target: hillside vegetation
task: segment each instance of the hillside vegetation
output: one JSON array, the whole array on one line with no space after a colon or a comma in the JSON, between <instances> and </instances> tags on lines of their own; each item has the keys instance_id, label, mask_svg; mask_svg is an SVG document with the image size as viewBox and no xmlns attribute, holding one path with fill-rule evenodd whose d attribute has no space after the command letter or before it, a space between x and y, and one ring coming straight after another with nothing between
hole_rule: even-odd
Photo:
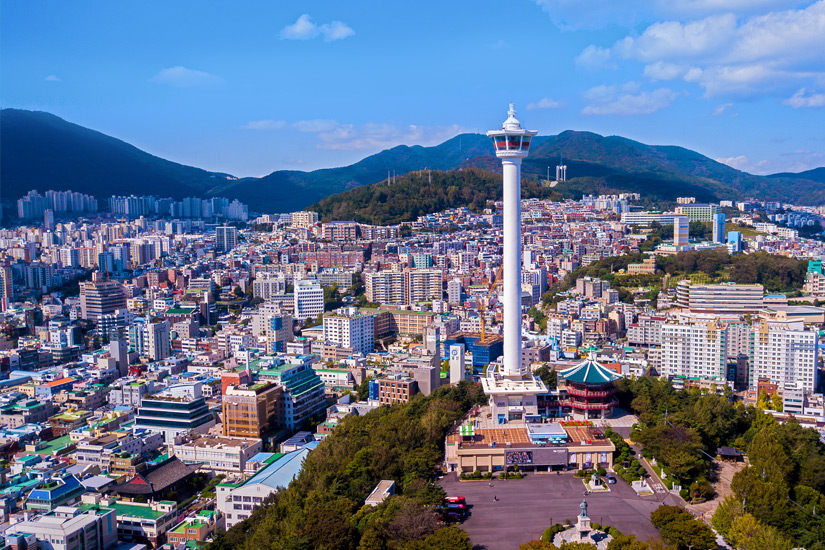
<instances>
[{"instance_id":1,"label":"hillside vegetation","mask_svg":"<svg viewBox=\"0 0 825 550\"><path fill-rule=\"evenodd\" d=\"M734 475L731 487L733 494L722 502L713 517L713 527L737 548L744 550L790 550L793 546L812 550L825 550L825 524L820 513L825 505L825 447L816 430L802 427L795 419L779 424L772 416L757 409L715 394L703 394L699 389L675 390L669 382L656 378L623 379L618 385L621 405L633 409L639 419L630 438L644 447L643 455L655 458L671 482L682 485L682 498L700 500L708 498L714 493L709 481L714 476L711 458L720 446L735 447L748 455L748 466Z\"/></svg>"},{"instance_id":2,"label":"hillside vegetation","mask_svg":"<svg viewBox=\"0 0 825 550\"><path fill-rule=\"evenodd\" d=\"M361 187L328 197L307 208L316 211L323 220L351 220L380 225L393 224L415 220L419 216L452 208L465 206L476 212L481 212L489 200L500 200L502 196L502 180L500 175L477 169L466 169L451 172L430 171L415 171L397 179L396 183L388 186L385 182ZM527 198L535 197L561 200L563 195L548 187L543 187L535 181L525 181L522 186L522 197Z\"/></svg>"},{"instance_id":3,"label":"hillside vegetation","mask_svg":"<svg viewBox=\"0 0 825 550\"><path fill-rule=\"evenodd\" d=\"M430 397L417 396L408 403L381 407L361 417L348 417L307 457L302 471L289 487L272 496L246 520L223 533L209 546L208 550L259 550L264 548L302 550L366 549L385 550L422 550L426 549L469 550L471 546L465 533L453 527L446 527L430 505L443 502L444 492L432 481L434 469L443 456L443 445L446 432L473 406L485 401L480 385L463 382L456 386L438 388ZM395 480L398 494L376 507L364 506L364 500L381 479Z\"/></svg>"},{"instance_id":4,"label":"hillside vegetation","mask_svg":"<svg viewBox=\"0 0 825 550\"><path fill-rule=\"evenodd\" d=\"M711 250L683 252L672 256L656 256L657 274L621 274L618 270L626 270L629 263L641 263L648 255L641 253L606 258L578 268L569 274L543 297L544 304L553 303L563 298L561 293L574 287L577 279L586 276L597 277L610 282L611 287L619 291L622 301L633 302L632 290L641 287L650 289L644 296L653 299L661 289L665 273L671 277L671 287L678 279L689 278L695 282L710 283L732 282L742 284L762 284L767 292L778 292L795 293L801 290L807 269L807 261L772 254L762 251L749 254L730 255L725 248Z\"/></svg>"}]
</instances>

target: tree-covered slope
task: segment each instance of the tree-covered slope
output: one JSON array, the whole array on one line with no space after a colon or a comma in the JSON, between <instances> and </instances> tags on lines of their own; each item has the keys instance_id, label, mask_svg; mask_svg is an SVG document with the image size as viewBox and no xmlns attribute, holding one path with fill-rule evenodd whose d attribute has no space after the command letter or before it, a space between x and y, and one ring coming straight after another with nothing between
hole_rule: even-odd
<instances>
[{"instance_id":1,"label":"tree-covered slope","mask_svg":"<svg viewBox=\"0 0 825 550\"><path fill-rule=\"evenodd\" d=\"M423 550L429 548L471 549L467 535L453 527L445 527L431 505L443 502L444 491L430 481L436 466L443 456L446 432L473 406L486 400L479 385L463 382L456 386L438 388L430 397L417 396L408 403L381 407L360 417L346 417L317 449L309 454L298 477L284 490L271 497L247 519L218 537L207 550L258 550L264 548L286 548L298 550L375 548L405 550ZM364 506L364 500L380 480L395 480L397 494L376 507Z\"/></svg>"},{"instance_id":2,"label":"tree-covered slope","mask_svg":"<svg viewBox=\"0 0 825 550\"><path fill-rule=\"evenodd\" d=\"M410 173L397 179L396 183L389 185L385 182L360 187L327 197L307 208L318 212L323 220L350 220L380 225L413 221L419 216L452 208L465 206L476 212L480 212L489 200L500 200L502 196L502 177L487 171L470 168L448 172L424 170ZM534 181L525 181L522 188L524 198L535 197L560 200L563 196L548 187L542 187Z\"/></svg>"}]
</instances>

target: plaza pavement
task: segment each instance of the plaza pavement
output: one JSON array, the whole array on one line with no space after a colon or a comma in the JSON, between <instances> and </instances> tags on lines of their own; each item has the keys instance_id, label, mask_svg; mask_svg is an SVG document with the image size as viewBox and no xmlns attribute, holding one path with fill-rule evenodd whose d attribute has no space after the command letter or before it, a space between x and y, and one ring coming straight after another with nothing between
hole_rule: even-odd
<instances>
[{"instance_id":1,"label":"plaza pavement","mask_svg":"<svg viewBox=\"0 0 825 550\"><path fill-rule=\"evenodd\" d=\"M440 483L449 496L465 496L470 512L469 517L460 525L469 535L474 548L490 550L517 550L520 544L540 538L543 531L553 523L565 523L566 518L575 523L584 491L582 480L573 476L572 472L560 474L529 474L519 480L493 480L491 488L488 481L459 481L456 472L443 477ZM610 486L611 492L596 492L587 496L588 514L593 522L615 527L624 534L633 534L642 540L660 537L650 521L650 513L671 496L666 494L639 497L627 483L617 477L617 483ZM493 496L499 498L494 503Z\"/></svg>"}]
</instances>

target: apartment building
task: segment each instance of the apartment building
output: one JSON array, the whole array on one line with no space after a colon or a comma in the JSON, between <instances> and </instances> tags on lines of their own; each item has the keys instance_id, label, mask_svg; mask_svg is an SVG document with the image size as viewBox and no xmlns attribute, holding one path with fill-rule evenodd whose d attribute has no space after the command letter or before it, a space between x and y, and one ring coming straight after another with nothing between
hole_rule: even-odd
<instances>
[{"instance_id":1,"label":"apartment building","mask_svg":"<svg viewBox=\"0 0 825 550\"><path fill-rule=\"evenodd\" d=\"M324 291L320 284L314 280L300 280L295 282L293 298L294 300L294 314L295 318L302 321L308 318L315 318L324 311Z\"/></svg>"},{"instance_id":2,"label":"apartment building","mask_svg":"<svg viewBox=\"0 0 825 550\"><path fill-rule=\"evenodd\" d=\"M667 322L667 318L650 315L639 315L636 323L630 324L627 328L627 334L628 344L636 346L660 346L662 343L662 335L661 337L662 326Z\"/></svg>"},{"instance_id":3,"label":"apartment building","mask_svg":"<svg viewBox=\"0 0 825 550\"><path fill-rule=\"evenodd\" d=\"M253 282L253 296L264 300L268 300L277 295L282 295L286 293L287 282L284 273L269 273L263 272L258 274L257 277Z\"/></svg>"},{"instance_id":4,"label":"apartment building","mask_svg":"<svg viewBox=\"0 0 825 550\"><path fill-rule=\"evenodd\" d=\"M423 269L418 269L410 270L408 269L404 271L405 297L405 304L416 304L416 303L442 299L443 295L443 276L441 270Z\"/></svg>"},{"instance_id":5,"label":"apartment building","mask_svg":"<svg viewBox=\"0 0 825 550\"><path fill-rule=\"evenodd\" d=\"M405 303L404 273L400 271L379 271L381 272L368 273L364 274L365 284L365 292L368 301L376 303L387 304L401 304Z\"/></svg>"},{"instance_id":6,"label":"apartment building","mask_svg":"<svg viewBox=\"0 0 825 550\"><path fill-rule=\"evenodd\" d=\"M319 218L318 212L304 211L299 212L295 212L291 214L291 226L297 228L307 229L318 223Z\"/></svg>"},{"instance_id":7,"label":"apartment building","mask_svg":"<svg viewBox=\"0 0 825 550\"><path fill-rule=\"evenodd\" d=\"M229 226L216 227L216 242L215 249L219 252L229 252L237 246L238 242L238 232L237 228Z\"/></svg>"},{"instance_id":8,"label":"apartment building","mask_svg":"<svg viewBox=\"0 0 825 550\"><path fill-rule=\"evenodd\" d=\"M751 386L756 385L756 380L764 378L770 379L780 387L793 386L808 392L814 392L816 388L818 352L817 343L817 332L805 329L802 321L777 322L773 321L763 321L753 327L753 354L750 361Z\"/></svg>"},{"instance_id":9,"label":"apartment building","mask_svg":"<svg viewBox=\"0 0 825 550\"><path fill-rule=\"evenodd\" d=\"M103 281L99 272L94 272L92 281L80 282L80 297L81 315L83 319L96 320L99 316L114 313L117 309L126 309L126 296L124 292L123 287L120 283L113 281Z\"/></svg>"},{"instance_id":10,"label":"apartment building","mask_svg":"<svg viewBox=\"0 0 825 550\"><path fill-rule=\"evenodd\" d=\"M374 324L375 314L360 312L354 307L340 309L331 314L325 314L323 323L324 341L329 342L344 348L349 348L358 353L366 354L372 352L374 348L375 329Z\"/></svg>"},{"instance_id":11,"label":"apartment building","mask_svg":"<svg viewBox=\"0 0 825 550\"><path fill-rule=\"evenodd\" d=\"M668 322L661 326L661 375L722 379L726 377L727 356L726 351L726 333L724 325L716 319L709 318L681 323L677 322Z\"/></svg>"},{"instance_id":12,"label":"apartment building","mask_svg":"<svg viewBox=\"0 0 825 550\"><path fill-rule=\"evenodd\" d=\"M327 240L338 241L355 240L357 236L358 224L353 221L330 221L322 224L322 232L323 238Z\"/></svg>"}]
</instances>

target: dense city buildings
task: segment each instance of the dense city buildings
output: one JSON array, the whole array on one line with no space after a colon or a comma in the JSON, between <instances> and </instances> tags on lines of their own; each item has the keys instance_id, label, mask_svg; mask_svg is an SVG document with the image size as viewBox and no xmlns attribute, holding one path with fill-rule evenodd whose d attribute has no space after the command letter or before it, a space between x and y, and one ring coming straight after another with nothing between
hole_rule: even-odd
<instances>
[{"instance_id":1,"label":"dense city buildings","mask_svg":"<svg viewBox=\"0 0 825 550\"><path fill-rule=\"evenodd\" d=\"M53 195L27 196L22 209L44 209L16 229L0 229L0 433L36 454L15 456L4 488L27 497L17 507L32 514L7 530L7 540L56 539L94 530L113 512L115 540L185 543L211 539L217 530L239 523L301 471L303 459L347 417L437 394L440 387L465 380L482 385L487 400L447 433L445 470L496 474L511 467L527 473L614 467L616 445L604 435L602 423L620 422L616 380L660 376L678 389L695 388L749 402L764 394L800 418L825 416L819 347L825 312L814 300L825 295L821 243L799 237L809 218L786 205L784 218L763 222L685 198L669 212L640 212L638 194L587 196L578 201L521 200L513 187L531 138L511 113L502 129L490 133L506 173L504 198L476 212L464 207L426 214L403 225L384 226L322 220L315 212L263 214L244 225L244 209L224 200L112 197L107 207L121 219L71 207ZM194 513L187 488L197 474L226 476L215 489L215 510ZM760 271L748 280L751 259L810 260L787 270L794 294ZM703 271L708 261L742 261L742 267ZM80 469L61 473L53 458L73 460ZM535 374L555 372L555 388ZM697 258L693 272L680 268L685 258Z\"/></svg>"}]
</instances>

